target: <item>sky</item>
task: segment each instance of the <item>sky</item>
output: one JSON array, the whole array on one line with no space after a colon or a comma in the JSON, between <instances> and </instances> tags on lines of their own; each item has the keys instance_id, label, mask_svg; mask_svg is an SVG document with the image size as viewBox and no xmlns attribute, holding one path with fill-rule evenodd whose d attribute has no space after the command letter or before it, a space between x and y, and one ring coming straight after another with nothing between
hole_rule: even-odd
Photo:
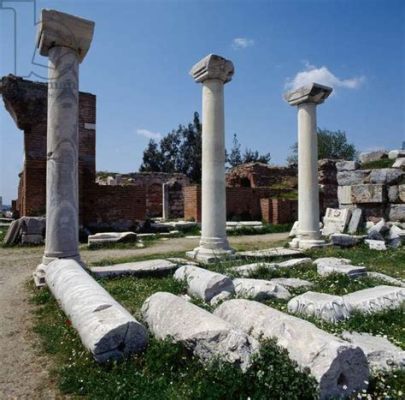
<instances>
[{"instance_id":1,"label":"sky","mask_svg":"<svg viewBox=\"0 0 405 400\"><path fill-rule=\"evenodd\" d=\"M405 139L405 0L292 0L276 1L242 0L150 0L14 1L0 2L0 76L12 73L34 80L41 80L38 76L46 77L46 59L35 52L36 25L42 8L53 8L95 21L95 33L89 52L80 67L80 90L97 94L97 169L124 173L138 170L142 160L142 153L150 138L158 139L179 125L191 122L194 111L201 111L201 85L195 83L189 75L190 68L207 54L214 53L231 60L235 67L234 77L225 87L226 144L230 149L234 132L243 148L247 147L265 153L270 152L274 164L283 165L297 137L297 111L282 99L283 92L313 81L334 87L333 95L318 108L318 127L345 131L349 140L361 151L383 148L397 150ZM0 103L0 195L6 205L17 196L18 174L23 166L23 134L16 126L4 106Z\"/></svg>"}]
</instances>

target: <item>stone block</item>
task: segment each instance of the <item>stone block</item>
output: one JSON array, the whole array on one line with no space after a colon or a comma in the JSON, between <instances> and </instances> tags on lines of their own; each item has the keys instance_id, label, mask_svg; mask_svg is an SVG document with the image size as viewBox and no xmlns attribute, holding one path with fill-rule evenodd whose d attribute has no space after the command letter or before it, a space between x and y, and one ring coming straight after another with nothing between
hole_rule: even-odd
<instances>
[{"instance_id":1,"label":"stone block","mask_svg":"<svg viewBox=\"0 0 405 400\"><path fill-rule=\"evenodd\" d=\"M377 373L381 371L385 372L397 369L405 369L405 351L391 343L390 341L383 337L379 336L374 336L368 333L361 333L344 331L342 334L342 338L353 344L353 345L362 349L366 356L371 370L373 373Z\"/></svg>"},{"instance_id":2,"label":"stone block","mask_svg":"<svg viewBox=\"0 0 405 400\"><path fill-rule=\"evenodd\" d=\"M300 279L298 278L274 278L270 281L289 289L308 288L314 285L313 284L313 283L309 281Z\"/></svg>"},{"instance_id":3,"label":"stone block","mask_svg":"<svg viewBox=\"0 0 405 400\"><path fill-rule=\"evenodd\" d=\"M405 300L405 288L382 285L376 287L365 289L351 293L342 297L347 308L350 312L355 310L365 314L369 314L401 307Z\"/></svg>"},{"instance_id":4,"label":"stone block","mask_svg":"<svg viewBox=\"0 0 405 400\"><path fill-rule=\"evenodd\" d=\"M389 219L390 221L401 222L405 222L405 204L391 204L389 210Z\"/></svg>"},{"instance_id":5,"label":"stone block","mask_svg":"<svg viewBox=\"0 0 405 400\"><path fill-rule=\"evenodd\" d=\"M277 265L274 263L267 263L261 262L263 263L255 263L243 265L235 267L229 268L229 271L234 272L241 276L246 277L250 276L255 273L262 269L271 270L272 270L276 269Z\"/></svg>"},{"instance_id":6,"label":"stone block","mask_svg":"<svg viewBox=\"0 0 405 400\"><path fill-rule=\"evenodd\" d=\"M384 219L381 219L378 223L374 224L367 232L368 239L375 240L383 240L384 238L385 233L387 233L389 228L388 227Z\"/></svg>"},{"instance_id":7,"label":"stone block","mask_svg":"<svg viewBox=\"0 0 405 400\"><path fill-rule=\"evenodd\" d=\"M399 202L399 189L397 185L393 185L395 186L389 186L387 191L388 195L388 201L392 203L393 203Z\"/></svg>"},{"instance_id":8,"label":"stone block","mask_svg":"<svg viewBox=\"0 0 405 400\"><path fill-rule=\"evenodd\" d=\"M365 242L369 247L369 249L381 251L383 251L387 250L386 245L384 240L378 240L366 239Z\"/></svg>"},{"instance_id":9,"label":"stone block","mask_svg":"<svg viewBox=\"0 0 405 400\"><path fill-rule=\"evenodd\" d=\"M366 274L369 276L369 277L378 279L386 282L393 286L404 287L405 287L405 282L399 279L394 278L385 274L371 271Z\"/></svg>"},{"instance_id":10,"label":"stone block","mask_svg":"<svg viewBox=\"0 0 405 400\"><path fill-rule=\"evenodd\" d=\"M30 234L22 233L21 238L21 244L24 245L36 245L43 244L44 240L44 238L42 234Z\"/></svg>"},{"instance_id":11,"label":"stone block","mask_svg":"<svg viewBox=\"0 0 405 400\"><path fill-rule=\"evenodd\" d=\"M359 184L362 184L368 176L370 172L370 170L355 170L353 171L342 171L337 173L337 181L339 186L347 186Z\"/></svg>"},{"instance_id":12,"label":"stone block","mask_svg":"<svg viewBox=\"0 0 405 400\"><path fill-rule=\"evenodd\" d=\"M348 209L337 209L327 208L324 218L323 217L324 226L321 233L325 236L329 236L335 233L342 233L345 229L350 219L351 211Z\"/></svg>"},{"instance_id":13,"label":"stone block","mask_svg":"<svg viewBox=\"0 0 405 400\"><path fill-rule=\"evenodd\" d=\"M405 184L404 186L403 184L398 186L398 195L400 202L401 202L405 203Z\"/></svg>"},{"instance_id":14,"label":"stone block","mask_svg":"<svg viewBox=\"0 0 405 400\"><path fill-rule=\"evenodd\" d=\"M319 258L314 261L314 264L318 267L330 267L332 268L337 267L341 265L349 265L351 264L351 260L343 258L331 257L326 257L322 258Z\"/></svg>"},{"instance_id":15,"label":"stone block","mask_svg":"<svg viewBox=\"0 0 405 400\"><path fill-rule=\"evenodd\" d=\"M395 168L405 168L405 157L401 158L398 158L394 163L392 167Z\"/></svg>"},{"instance_id":16,"label":"stone block","mask_svg":"<svg viewBox=\"0 0 405 400\"><path fill-rule=\"evenodd\" d=\"M336 163L336 167L337 171L351 171L355 170L359 168L359 163L356 161L340 161Z\"/></svg>"},{"instance_id":17,"label":"stone block","mask_svg":"<svg viewBox=\"0 0 405 400\"><path fill-rule=\"evenodd\" d=\"M324 263L320 262L317 266L317 271L319 275L323 276L327 276L333 273L346 275L351 278L356 278L362 276L366 276L367 272L366 267L362 266L355 266L348 264L342 264Z\"/></svg>"},{"instance_id":18,"label":"stone block","mask_svg":"<svg viewBox=\"0 0 405 400\"><path fill-rule=\"evenodd\" d=\"M144 301L142 308L143 318L150 330L157 339L169 339L181 344L205 362L218 358L239 366L243 369L247 369L250 365L252 356L257 350L259 345L257 341L221 318L181 298L170 293L162 292L157 292Z\"/></svg>"},{"instance_id":19,"label":"stone block","mask_svg":"<svg viewBox=\"0 0 405 400\"><path fill-rule=\"evenodd\" d=\"M366 152L360 153L359 158L360 162L362 163L366 163L383 159L388 157L388 152L384 150L378 150L376 151Z\"/></svg>"},{"instance_id":20,"label":"stone block","mask_svg":"<svg viewBox=\"0 0 405 400\"><path fill-rule=\"evenodd\" d=\"M186 265L177 269L174 275L174 279L180 281L186 281L188 288L188 294L198 298L206 302L208 302L215 296L224 291L232 293L234 292L234 286L232 280L228 277L224 275L191 265Z\"/></svg>"},{"instance_id":21,"label":"stone block","mask_svg":"<svg viewBox=\"0 0 405 400\"><path fill-rule=\"evenodd\" d=\"M112 266L91 267L90 269L93 275L97 277L112 277L129 275L138 277L153 276L160 276L167 275L174 272L178 267L178 265L169 261L161 259L154 259L156 260L151 260L111 265Z\"/></svg>"},{"instance_id":22,"label":"stone block","mask_svg":"<svg viewBox=\"0 0 405 400\"><path fill-rule=\"evenodd\" d=\"M92 354L96 361L103 362L110 360L117 360L142 351L146 348L148 341L147 330L103 288L86 272L80 264L71 259L60 259L52 262L45 267L45 275L46 283L60 306L71 321L72 325L77 331L83 344Z\"/></svg>"},{"instance_id":23,"label":"stone block","mask_svg":"<svg viewBox=\"0 0 405 400\"><path fill-rule=\"evenodd\" d=\"M240 255L238 256L250 258L249 257L255 258L288 257L298 256L303 254L303 252L299 250L283 248L284 247L280 247L278 248L272 248L259 250L249 251L243 251L236 254Z\"/></svg>"},{"instance_id":24,"label":"stone block","mask_svg":"<svg viewBox=\"0 0 405 400\"><path fill-rule=\"evenodd\" d=\"M386 193L386 189L384 185L380 184L363 184L361 185L354 185L351 190L352 194L352 203L356 204L367 203L385 203L387 198Z\"/></svg>"},{"instance_id":25,"label":"stone block","mask_svg":"<svg viewBox=\"0 0 405 400\"><path fill-rule=\"evenodd\" d=\"M240 298L246 298L256 300L264 300L273 298L287 300L292 296L289 291L282 286L270 281L260 279L238 278L233 280L235 291L236 296Z\"/></svg>"},{"instance_id":26,"label":"stone block","mask_svg":"<svg viewBox=\"0 0 405 400\"><path fill-rule=\"evenodd\" d=\"M295 361L302 369L308 368L311 375L315 378L319 385L319 398L323 400L342 397L367 387L368 375L369 371L366 358L362 350L318 328L314 324L279 311L258 302L245 300L231 300L223 303L215 310L215 314L258 339L276 338L278 345L286 349L291 359Z\"/></svg>"},{"instance_id":27,"label":"stone block","mask_svg":"<svg viewBox=\"0 0 405 400\"><path fill-rule=\"evenodd\" d=\"M98 233L94 235L88 235L88 246L93 247L107 245L117 243L131 243L136 242L137 238L136 233L132 232L109 232L105 233Z\"/></svg>"},{"instance_id":28,"label":"stone block","mask_svg":"<svg viewBox=\"0 0 405 400\"><path fill-rule=\"evenodd\" d=\"M391 150L388 154L388 158L390 159L394 159L401 158L405 157L405 150Z\"/></svg>"},{"instance_id":29,"label":"stone block","mask_svg":"<svg viewBox=\"0 0 405 400\"><path fill-rule=\"evenodd\" d=\"M349 318L350 313L342 297L316 292L309 291L293 298L288 303L288 311L295 314L301 314L325 320L326 321L334 323Z\"/></svg>"},{"instance_id":30,"label":"stone block","mask_svg":"<svg viewBox=\"0 0 405 400\"><path fill-rule=\"evenodd\" d=\"M348 205L352 204L351 189L352 186L338 186L338 198L339 204L344 205Z\"/></svg>"},{"instance_id":31,"label":"stone block","mask_svg":"<svg viewBox=\"0 0 405 400\"><path fill-rule=\"evenodd\" d=\"M375 184L382 184L393 185L398 183L404 175L404 172L397 168L385 168L383 169L373 169L370 174L369 179L370 179L370 183Z\"/></svg>"},{"instance_id":32,"label":"stone block","mask_svg":"<svg viewBox=\"0 0 405 400\"><path fill-rule=\"evenodd\" d=\"M356 245L360 243L364 238L363 236L358 236L346 234L335 233L330 236L333 245L343 247L351 247Z\"/></svg>"},{"instance_id":33,"label":"stone block","mask_svg":"<svg viewBox=\"0 0 405 400\"><path fill-rule=\"evenodd\" d=\"M357 208L353 210L352 209L351 218L348 227L348 233L350 234L354 234L359 230L362 225L363 221L363 213L362 209L358 208Z\"/></svg>"}]
</instances>

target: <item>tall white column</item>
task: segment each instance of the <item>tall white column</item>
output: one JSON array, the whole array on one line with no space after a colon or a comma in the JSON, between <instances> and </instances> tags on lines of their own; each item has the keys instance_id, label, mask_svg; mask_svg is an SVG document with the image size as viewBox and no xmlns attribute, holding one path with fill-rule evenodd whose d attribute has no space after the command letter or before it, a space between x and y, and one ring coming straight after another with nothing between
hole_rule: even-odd
<instances>
[{"instance_id":1,"label":"tall white column","mask_svg":"<svg viewBox=\"0 0 405 400\"><path fill-rule=\"evenodd\" d=\"M203 262L209 262L222 257L229 256L234 253L229 245L226 233L226 199L225 176L225 137L224 114L224 84L231 80L234 72L234 68L232 62L216 55L210 54L193 67L190 73L196 81L203 84L202 97L202 225L200 244L198 248L187 254Z\"/></svg>"},{"instance_id":2,"label":"tall white column","mask_svg":"<svg viewBox=\"0 0 405 400\"><path fill-rule=\"evenodd\" d=\"M332 91L332 88L314 83L311 85L305 86L286 94L285 98L290 105L297 106L298 110L298 231L297 238L292 243L292 245L303 249L317 247L324 245L325 243L321 238L319 224L320 220L319 205L318 162L317 126L316 113L316 106L324 101Z\"/></svg>"},{"instance_id":3,"label":"tall white column","mask_svg":"<svg viewBox=\"0 0 405 400\"><path fill-rule=\"evenodd\" d=\"M79 225L78 220L79 215L78 192L78 111L79 94L78 79L79 64L87 53L92 39L94 28L94 22L53 10L42 10L42 19L39 25L37 43L41 55L48 56L48 108L47 131L47 189L46 212L46 230L45 253L43 259L45 265L57 258L70 258L79 259L78 240Z\"/></svg>"}]
</instances>

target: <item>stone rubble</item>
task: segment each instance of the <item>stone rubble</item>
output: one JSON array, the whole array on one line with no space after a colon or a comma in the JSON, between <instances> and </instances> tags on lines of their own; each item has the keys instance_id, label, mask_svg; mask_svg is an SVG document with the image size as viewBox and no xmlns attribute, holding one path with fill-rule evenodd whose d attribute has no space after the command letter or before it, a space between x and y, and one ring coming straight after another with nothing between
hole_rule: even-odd
<instances>
[{"instance_id":1,"label":"stone rubble","mask_svg":"<svg viewBox=\"0 0 405 400\"><path fill-rule=\"evenodd\" d=\"M275 337L279 346L287 349L290 358L298 363L301 368L309 368L311 375L318 381L320 393L320 399L324 400L334 397L341 397L366 388L369 374L369 370L366 358L362 350L318 328L311 323L279 311L258 302L246 300L232 300L222 303L213 313L259 340Z\"/></svg>"},{"instance_id":2,"label":"stone rubble","mask_svg":"<svg viewBox=\"0 0 405 400\"><path fill-rule=\"evenodd\" d=\"M248 277L262 269L268 270L272 270L276 269L277 265L278 264L272 263L267 263L263 262L261 263L255 263L238 266L229 268L229 271L236 273L241 276L246 277Z\"/></svg>"},{"instance_id":3,"label":"stone rubble","mask_svg":"<svg viewBox=\"0 0 405 400\"><path fill-rule=\"evenodd\" d=\"M146 348L148 341L147 330L103 288L88 274L78 262L68 259L60 259L52 262L45 267L45 280L50 290L60 306L71 321L72 325L77 331L84 346L90 351L97 362L105 362L109 360L117 360L142 351Z\"/></svg>"},{"instance_id":4,"label":"stone rubble","mask_svg":"<svg viewBox=\"0 0 405 400\"><path fill-rule=\"evenodd\" d=\"M238 278L233 280L233 285L234 283L236 297L241 298L246 298L256 300L265 300L273 298L287 300L292 296L286 288L271 281L259 279Z\"/></svg>"},{"instance_id":5,"label":"stone rubble","mask_svg":"<svg viewBox=\"0 0 405 400\"><path fill-rule=\"evenodd\" d=\"M270 281L282 286L288 289L309 288L314 285L313 284L313 283L309 281L300 279L298 278L274 278L270 280Z\"/></svg>"},{"instance_id":6,"label":"stone rubble","mask_svg":"<svg viewBox=\"0 0 405 400\"><path fill-rule=\"evenodd\" d=\"M213 297L224 291L234 293L234 286L232 280L228 277L224 275L191 265L185 265L178 268L173 276L175 280L187 282L188 294L198 298L206 302L210 302Z\"/></svg>"},{"instance_id":7,"label":"stone rubble","mask_svg":"<svg viewBox=\"0 0 405 400\"><path fill-rule=\"evenodd\" d=\"M143 318L152 334L158 339L164 339L169 338L175 342L179 342L205 362L217 357L239 366L245 371L250 365L252 355L257 351L259 346L257 341L221 318L205 310L170 293L157 292L145 300L141 310Z\"/></svg>"},{"instance_id":8,"label":"stone rubble","mask_svg":"<svg viewBox=\"0 0 405 400\"><path fill-rule=\"evenodd\" d=\"M167 260L159 259L151 260L118 264L107 266L100 266L90 267L90 270L94 276L101 278L108 277L112 277L129 275L138 277L167 275L174 272L178 267L178 265Z\"/></svg>"},{"instance_id":9,"label":"stone rubble","mask_svg":"<svg viewBox=\"0 0 405 400\"><path fill-rule=\"evenodd\" d=\"M272 257L285 257L298 256L303 254L303 252L299 250L283 248L284 247L281 247L277 248L272 248L259 250L247 251L238 252L237 255L243 257L261 258Z\"/></svg>"},{"instance_id":10,"label":"stone rubble","mask_svg":"<svg viewBox=\"0 0 405 400\"><path fill-rule=\"evenodd\" d=\"M387 250L386 245L384 240L376 240L366 239L365 242L369 247L372 250L384 251Z\"/></svg>"}]
</instances>

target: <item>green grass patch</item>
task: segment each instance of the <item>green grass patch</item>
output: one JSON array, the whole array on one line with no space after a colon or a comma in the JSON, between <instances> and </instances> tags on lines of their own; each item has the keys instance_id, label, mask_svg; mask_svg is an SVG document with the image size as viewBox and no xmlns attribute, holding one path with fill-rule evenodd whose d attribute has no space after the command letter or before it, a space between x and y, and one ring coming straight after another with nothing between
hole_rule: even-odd
<instances>
[{"instance_id":1,"label":"green grass patch","mask_svg":"<svg viewBox=\"0 0 405 400\"><path fill-rule=\"evenodd\" d=\"M247 226L243 226L238 229L227 231L227 235L230 236L256 235L262 234L281 233L288 232L292 229L292 224L263 224L263 227L260 229L256 229L252 227Z\"/></svg>"},{"instance_id":2,"label":"green grass patch","mask_svg":"<svg viewBox=\"0 0 405 400\"><path fill-rule=\"evenodd\" d=\"M395 160L390 159L388 158L384 158L384 159L372 161L365 163L360 165L360 169L372 169L387 168L391 168L395 161Z\"/></svg>"}]
</instances>

